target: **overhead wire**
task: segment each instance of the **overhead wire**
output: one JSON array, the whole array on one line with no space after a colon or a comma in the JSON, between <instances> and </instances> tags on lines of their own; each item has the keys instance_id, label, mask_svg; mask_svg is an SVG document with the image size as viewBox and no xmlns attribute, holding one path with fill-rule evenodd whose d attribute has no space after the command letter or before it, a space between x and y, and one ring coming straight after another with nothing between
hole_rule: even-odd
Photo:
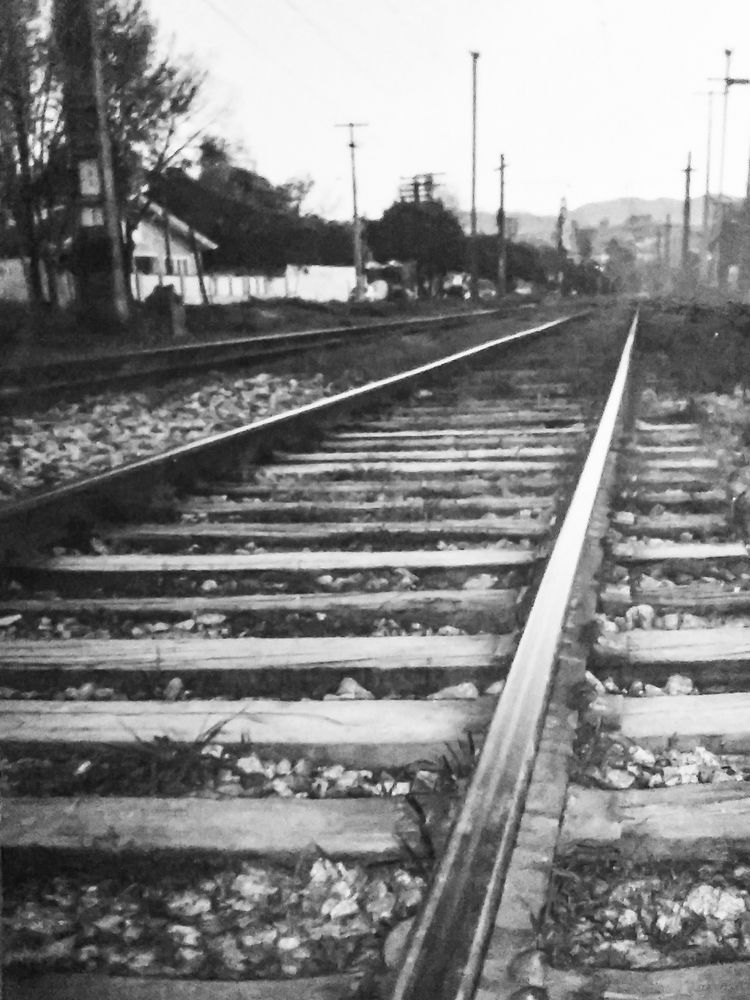
<instances>
[{"instance_id":1,"label":"overhead wire","mask_svg":"<svg viewBox=\"0 0 750 1000\"><path fill-rule=\"evenodd\" d=\"M296 83L299 79L299 66L293 66L279 58L277 54L271 55L259 44L259 40L248 31L243 24L222 8L216 0L201 0L204 4L231 26L235 31L251 43L261 58L276 68L283 68L289 75L289 79ZM329 103L334 95L332 91L326 94L319 86L319 77L309 77L305 79L303 87L295 87L294 94L304 97L309 94L311 89L317 91L318 98L322 99ZM276 79L273 86L283 88ZM340 98L340 91L335 95ZM288 91L291 95L292 91Z\"/></svg>"}]
</instances>

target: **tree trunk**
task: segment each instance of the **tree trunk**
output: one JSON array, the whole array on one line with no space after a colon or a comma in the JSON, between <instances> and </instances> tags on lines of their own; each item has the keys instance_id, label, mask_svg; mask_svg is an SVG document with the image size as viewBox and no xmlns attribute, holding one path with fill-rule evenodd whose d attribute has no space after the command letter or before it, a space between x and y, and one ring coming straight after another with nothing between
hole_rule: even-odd
<instances>
[{"instance_id":1,"label":"tree trunk","mask_svg":"<svg viewBox=\"0 0 750 1000\"><path fill-rule=\"evenodd\" d=\"M16 142L19 160L19 210L17 220L23 238L24 248L29 260L29 287L30 301L36 306L43 305L44 295L41 274L41 262L39 241L35 219L29 145L21 99L14 95L14 113L16 133Z\"/></svg>"},{"instance_id":2,"label":"tree trunk","mask_svg":"<svg viewBox=\"0 0 750 1000\"><path fill-rule=\"evenodd\" d=\"M60 306L60 301L56 260L51 247L47 244L42 249L42 254L47 282L47 287L49 302L53 309L58 310Z\"/></svg>"},{"instance_id":3,"label":"tree trunk","mask_svg":"<svg viewBox=\"0 0 750 1000\"><path fill-rule=\"evenodd\" d=\"M27 101L29 86L28 75L21 63L20 52L21 41L12 31L10 43L8 73L10 114L18 160L18 181L17 196L15 200L14 215L22 237L24 251L29 260L28 280L30 301L35 305L41 305L44 300L40 261L40 243L36 223L29 135L30 129Z\"/></svg>"},{"instance_id":4,"label":"tree trunk","mask_svg":"<svg viewBox=\"0 0 750 1000\"><path fill-rule=\"evenodd\" d=\"M197 245L194 228L190 227L190 234L191 248L194 257L202 301L204 305L208 305L209 301L205 286L203 266L201 253Z\"/></svg>"}]
</instances>

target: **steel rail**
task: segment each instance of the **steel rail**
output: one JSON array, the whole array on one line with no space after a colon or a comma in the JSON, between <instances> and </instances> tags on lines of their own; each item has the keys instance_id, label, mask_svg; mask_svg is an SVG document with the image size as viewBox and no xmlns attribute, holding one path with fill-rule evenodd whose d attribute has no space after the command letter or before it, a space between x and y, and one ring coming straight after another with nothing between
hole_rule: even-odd
<instances>
[{"instance_id":1,"label":"steel rail","mask_svg":"<svg viewBox=\"0 0 750 1000\"><path fill-rule=\"evenodd\" d=\"M23 396L26 386L33 384L35 393L41 391L48 394L114 382L126 382L135 378L172 372L179 373L205 366L217 367L242 360L255 361L277 356L301 347L325 346L343 339L392 331L459 325L467 321L495 316L507 318L507 311L496 308L421 317L400 317L366 324L258 334L250 336L162 346L135 351L85 355L70 359L62 358L15 369L6 367L0 369L0 397L0 404L7 405ZM48 383L40 385L39 379L50 378ZM54 382L55 372L60 376Z\"/></svg>"},{"instance_id":2,"label":"steel rail","mask_svg":"<svg viewBox=\"0 0 750 1000\"><path fill-rule=\"evenodd\" d=\"M394 981L389 1000L468 1000L474 994L509 866L540 737L553 676L559 639L574 579L607 458L623 404L638 321L637 311L629 330L609 396L572 499L541 582L460 813L435 876L430 895L410 935L405 959Z\"/></svg>"},{"instance_id":3,"label":"steel rail","mask_svg":"<svg viewBox=\"0 0 750 1000\"><path fill-rule=\"evenodd\" d=\"M504 335L416 367L316 401L288 411L181 445L160 453L120 465L110 470L66 483L51 490L29 496L0 506L0 526L17 523L20 519L44 510L58 512L63 506L109 489L123 489L147 476L190 467L192 462L210 453L268 439L275 433L301 426L308 428L312 418L327 416L356 404L366 403L378 393L408 387L412 382L463 361L468 361L496 348L556 329L572 321L590 314L586 311L559 318L527 329Z\"/></svg>"}]
</instances>

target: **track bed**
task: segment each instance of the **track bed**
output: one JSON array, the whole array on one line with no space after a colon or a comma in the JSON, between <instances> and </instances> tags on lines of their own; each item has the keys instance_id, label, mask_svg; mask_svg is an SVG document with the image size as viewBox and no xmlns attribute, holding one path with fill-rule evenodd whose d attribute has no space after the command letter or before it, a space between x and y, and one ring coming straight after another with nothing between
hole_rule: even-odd
<instances>
[{"instance_id":1,"label":"track bed","mask_svg":"<svg viewBox=\"0 0 750 1000\"><path fill-rule=\"evenodd\" d=\"M317 432L313 446L295 449L293 439L267 448L264 463L242 454L211 476L202 471L156 520L102 520L47 549L28 546L10 559L0 600L0 684L5 792L3 838L8 929L6 996L207 997L338 998L386 991L460 810L536 590L598 419L613 368L581 369L591 330L559 334L560 344L533 343L479 372L462 369L449 380L413 390L408 399Z\"/></svg>"}]
</instances>

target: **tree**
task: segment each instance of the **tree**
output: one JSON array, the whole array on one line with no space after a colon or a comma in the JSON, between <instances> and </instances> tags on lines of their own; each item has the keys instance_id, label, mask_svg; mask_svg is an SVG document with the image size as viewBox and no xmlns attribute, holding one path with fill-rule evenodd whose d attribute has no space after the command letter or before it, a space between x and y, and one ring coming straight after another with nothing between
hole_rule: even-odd
<instances>
[{"instance_id":1,"label":"tree","mask_svg":"<svg viewBox=\"0 0 750 1000\"><path fill-rule=\"evenodd\" d=\"M150 196L220 245L211 255L210 264L244 272L273 272L293 263L341 265L351 263L352 237L350 225L302 214L300 202L303 189L309 189L307 181L275 186L259 173L233 164L231 151L225 142L209 136L201 146L200 175L196 180L177 168L170 168L151 185Z\"/></svg>"},{"instance_id":2,"label":"tree","mask_svg":"<svg viewBox=\"0 0 750 1000\"><path fill-rule=\"evenodd\" d=\"M100 0L100 31L103 51L108 54L102 65L107 101L107 118L114 151L116 177L123 197L132 196L146 181L161 172L170 161L184 149L185 143L176 142L177 126L186 119L192 109L205 76L183 59L180 67L158 53L156 30L148 15L143 0Z\"/></svg>"},{"instance_id":3,"label":"tree","mask_svg":"<svg viewBox=\"0 0 750 1000\"><path fill-rule=\"evenodd\" d=\"M35 191L38 157L39 135L45 128L46 100L41 107L35 97L47 82L49 74L44 65L48 57L48 50L39 25L39 8L36 0L7 0L0 24L0 149L3 161L3 171L0 177L2 200L9 206L20 244L29 260L29 288L31 301L39 305L43 297Z\"/></svg>"},{"instance_id":4,"label":"tree","mask_svg":"<svg viewBox=\"0 0 750 1000\"><path fill-rule=\"evenodd\" d=\"M464 263L466 238L456 215L447 209L441 201L437 199L418 203L396 202L388 208L380 219L368 223L366 232L368 245L376 259L383 261L393 259L416 262L418 284L429 283L431 287L437 279L443 277L449 270L462 270Z\"/></svg>"},{"instance_id":5,"label":"tree","mask_svg":"<svg viewBox=\"0 0 750 1000\"><path fill-rule=\"evenodd\" d=\"M606 244L606 251L608 258L605 268L605 275L616 293L635 291L639 288L639 278L636 265L636 254L632 249L613 238Z\"/></svg>"},{"instance_id":6,"label":"tree","mask_svg":"<svg viewBox=\"0 0 750 1000\"><path fill-rule=\"evenodd\" d=\"M23 254L30 259L31 294L37 297L38 258L44 255L50 280L65 240L74 226L76 191L69 160L69 111L64 98L68 67L80 50L82 34L74 20L75 7L64 0L55 0L53 10L41 0L4 0L0 31L0 150L3 154L0 199L11 206ZM185 146L176 140L178 128L192 109L203 77L188 65L178 66L157 53L155 30L142 0L97 0L96 9L102 50L106 53L103 68L107 123L113 149L115 180L121 214L134 224L137 196L147 179L158 175Z\"/></svg>"},{"instance_id":7,"label":"tree","mask_svg":"<svg viewBox=\"0 0 750 1000\"><path fill-rule=\"evenodd\" d=\"M547 282L547 277L542 261L540 252L538 248L528 243L508 243L508 277L511 287L515 287L518 281L523 281L544 286Z\"/></svg>"},{"instance_id":8,"label":"tree","mask_svg":"<svg viewBox=\"0 0 750 1000\"><path fill-rule=\"evenodd\" d=\"M290 207L299 215L302 213L302 205L315 184L309 175L302 178L293 178L281 185L281 189L287 198Z\"/></svg>"}]
</instances>

